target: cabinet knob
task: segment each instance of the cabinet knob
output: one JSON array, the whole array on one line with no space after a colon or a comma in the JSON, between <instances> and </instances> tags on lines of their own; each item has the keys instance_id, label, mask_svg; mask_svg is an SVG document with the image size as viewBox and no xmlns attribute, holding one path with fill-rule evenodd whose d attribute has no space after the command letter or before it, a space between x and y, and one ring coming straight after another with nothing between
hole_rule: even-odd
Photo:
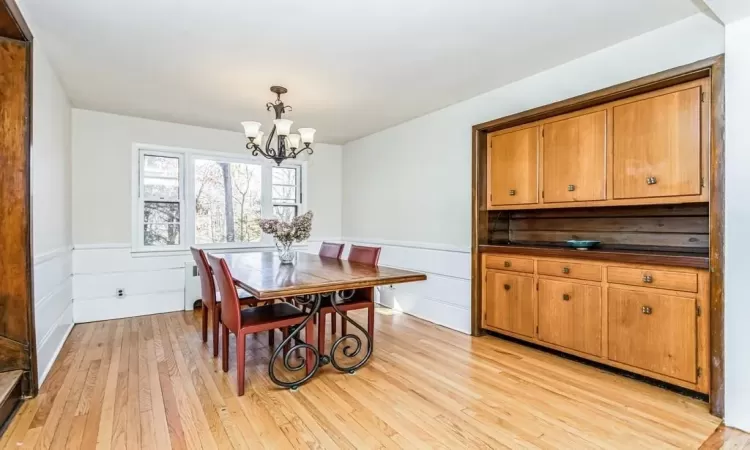
<instances>
[{"instance_id":1,"label":"cabinet knob","mask_svg":"<svg viewBox=\"0 0 750 450\"><path fill-rule=\"evenodd\" d=\"M511 289L511 286L508 284L504 284L504 288L506 291Z\"/></svg>"},{"instance_id":2,"label":"cabinet knob","mask_svg":"<svg viewBox=\"0 0 750 450\"><path fill-rule=\"evenodd\" d=\"M509 261L505 261L504 263L504 267L508 268L511 267L511 262Z\"/></svg>"},{"instance_id":3,"label":"cabinet knob","mask_svg":"<svg viewBox=\"0 0 750 450\"><path fill-rule=\"evenodd\" d=\"M570 272L570 268L566 267L563 267L562 272L564 274L569 274Z\"/></svg>"},{"instance_id":4,"label":"cabinet knob","mask_svg":"<svg viewBox=\"0 0 750 450\"><path fill-rule=\"evenodd\" d=\"M645 276L644 274L642 281L645 283L652 283L653 281L653 277L650 275L646 274Z\"/></svg>"},{"instance_id":5,"label":"cabinet knob","mask_svg":"<svg viewBox=\"0 0 750 450\"><path fill-rule=\"evenodd\" d=\"M570 191L575 191L575 185L571 185L573 184L569 185L568 184L567 190Z\"/></svg>"},{"instance_id":6,"label":"cabinet knob","mask_svg":"<svg viewBox=\"0 0 750 450\"><path fill-rule=\"evenodd\" d=\"M642 306L641 310L643 314L650 315L652 314L652 308L649 306Z\"/></svg>"},{"instance_id":7,"label":"cabinet knob","mask_svg":"<svg viewBox=\"0 0 750 450\"><path fill-rule=\"evenodd\" d=\"M569 301L570 299L570 295L568 294L563 294L562 298L563 298L564 301Z\"/></svg>"},{"instance_id":8,"label":"cabinet knob","mask_svg":"<svg viewBox=\"0 0 750 450\"><path fill-rule=\"evenodd\" d=\"M653 185L657 183L657 179L654 177L649 177L646 179L646 183L649 185Z\"/></svg>"},{"instance_id":9,"label":"cabinet knob","mask_svg":"<svg viewBox=\"0 0 750 450\"><path fill-rule=\"evenodd\" d=\"M516 191L515 189L511 189L510 191L509 189L509 196L514 196L516 195Z\"/></svg>"}]
</instances>

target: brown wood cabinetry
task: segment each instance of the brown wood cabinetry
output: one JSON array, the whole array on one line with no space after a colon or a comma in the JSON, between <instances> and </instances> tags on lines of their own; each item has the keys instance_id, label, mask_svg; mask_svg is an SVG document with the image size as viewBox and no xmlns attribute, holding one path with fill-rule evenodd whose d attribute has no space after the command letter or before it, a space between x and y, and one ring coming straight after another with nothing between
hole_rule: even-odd
<instances>
[{"instance_id":1,"label":"brown wood cabinetry","mask_svg":"<svg viewBox=\"0 0 750 450\"><path fill-rule=\"evenodd\" d=\"M482 254L483 290L483 328L668 382L700 392L708 392L709 381L708 364L708 274L707 270L630 264L584 259L575 260L540 257L520 258L516 255ZM533 267L533 273L512 272L527 267ZM507 268L504 264L505 260L512 263ZM643 282L648 275L651 281Z\"/></svg>"},{"instance_id":2,"label":"brown wood cabinetry","mask_svg":"<svg viewBox=\"0 0 750 450\"><path fill-rule=\"evenodd\" d=\"M584 114L555 122L545 124L543 128L543 198L545 203L602 200L606 200L606 125L607 111L603 110Z\"/></svg>"},{"instance_id":3,"label":"brown wood cabinetry","mask_svg":"<svg viewBox=\"0 0 750 450\"><path fill-rule=\"evenodd\" d=\"M601 330L602 326L601 311L601 287L566 281L558 281L543 279L539 281L538 302L538 336L539 340L597 356L601 355Z\"/></svg>"},{"instance_id":4,"label":"brown wood cabinetry","mask_svg":"<svg viewBox=\"0 0 750 450\"><path fill-rule=\"evenodd\" d=\"M538 161L539 139L539 125L500 133L490 136L488 156L488 198L491 206L534 204L538 202Z\"/></svg>"},{"instance_id":5,"label":"brown wood cabinetry","mask_svg":"<svg viewBox=\"0 0 750 450\"><path fill-rule=\"evenodd\" d=\"M695 384L697 376L697 307L695 298L670 295L657 292L636 291L619 288L608 288L608 302L609 358L615 361L675 378Z\"/></svg>"},{"instance_id":6,"label":"brown wood cabinetry","mask_svg":"<svg viewBox=\"0 0 750 450\"><path fill-rule=\"evenodd\" d=\"M485 321L487 326L511 332L530 337L534 335L533 288L533 278L529 276L516 275L488 269L486 273L487 283L487 297L485 313Z\"/></svg>"}]
</instances>

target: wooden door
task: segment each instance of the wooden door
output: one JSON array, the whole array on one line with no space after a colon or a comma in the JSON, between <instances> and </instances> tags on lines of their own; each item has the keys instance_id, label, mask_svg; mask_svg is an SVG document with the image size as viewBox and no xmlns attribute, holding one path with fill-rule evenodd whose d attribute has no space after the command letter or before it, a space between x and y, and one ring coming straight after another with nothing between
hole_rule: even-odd
<instances>
[{"instance_id":1,"label":"wooden door","mask_svg":"<svg viewBox=\"0 0 750 450\"><path fill-rule=\"evenodd\" d=\"M533 289L533 278L529 276L517 275L491 270L487 270L486 287L485 324L490 327L517 333L532 338L534 334Z\"/></svg>"},{"instance_id":2,"label":"wooden door","mask_svg":"<svg viewBox=\"0 0 750 450\"><path fill-rule=\"evenodd\" d=\"M529 204L538 203L538 162L539 126L494 135L490 137L488 156L488 196L490 206Z\"/></svg>"},{"instance_id":3,"label":"wooden door","mask_svg":"<svg viewBox=\"0 0 750 450\"><path fill-rule=\"evenodd\" d=\"M606 200L606 131L607 111L603 110L547 124L543 128L543 200L546 203L580 201Z\"/></svg>"},{"instance_id":4,"label":"wooden door","mask_svg":"<svg viewBox=\"0 0 750 450\"><path fill-rule=\"evenodd\" d=\"M615 199L700 195L701 191L701 87L697 86L683 90L653 97L614 107L613 112L613 193Z\"/></svg>"},{"instance_id":5,"label":"wooden door","mask_svg":"<svg viewBox=\"0 0 750 450\"><path fill-rule=\"evenodd\" d=\"M608 355L611 360L665 375L692 383L696 383L697 353L696 329L697 323L696 300L692 298L673 296L656 292L638 291L615 288L608 288Z\"/></svg>"},{"instance_id":6,"label":"wooden door","mask_svg":"<svg viewBox=\"0 0 750 450\"><path fill-rule=\"evenodd\" d=\"M600 356L602 337L601 333L602 315L601 287L565 281L555 281L543 279L539 281L538 306L538 338L542 341L594 355Z\"/></svg>"}]
</instances>

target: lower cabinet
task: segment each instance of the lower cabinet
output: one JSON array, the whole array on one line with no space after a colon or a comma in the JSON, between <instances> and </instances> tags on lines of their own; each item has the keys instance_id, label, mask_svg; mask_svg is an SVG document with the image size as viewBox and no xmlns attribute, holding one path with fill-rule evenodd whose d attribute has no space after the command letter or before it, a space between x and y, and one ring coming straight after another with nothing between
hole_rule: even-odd
<instances>
[{"instance_id":1,"label":"lower cabinet","mask_svg":"<svg viewBox=\"0 0 750 450\"><path fill-rule=\"evenodd\" d=\"M484 275L482 327L498 333L505 333L517 338L661 380L699 392L708 393L710 384L709 335L709 273L704 270L686 268L614 263L604 261L526 257L493 254L483 256L482 270Z\"/></svg>"},{"instance_id":2,"label":"lower cabinet","mask_svg":"<svg viewBox=\"0 0 750 450\"><path fill-rule=\"evenodd\" d=\"M533 277L505 273L492 270L487 270L486 275L486 291L485 322L487 326L531 337L534 335L534 315L532 297L533 297L534 283Z\"/></svg>"},{"instance_id":3,"label":"lower cabinet","mask_svg":"<svg viewBox=\"0 0 750 450\"><path fill-rule=\"evenodd\" d=\"M692 383L697 382L697 335L696 298L691 298L615 288L608 288L608 298L609 358L614 361L655 372Z\"/></svg>"},{"instance_id":4,"label":"lower cabinet","mask_svg":"<svg viewBox=\"0 0 750 450\"><path fill-rule=\"evenodd\" d=\"M590 354L600 356L602 343L602 320L601 287L565 281L555 281L543 279L539 281L538 304L538 339L542 341Z\"/></svg>"}]
</instances>

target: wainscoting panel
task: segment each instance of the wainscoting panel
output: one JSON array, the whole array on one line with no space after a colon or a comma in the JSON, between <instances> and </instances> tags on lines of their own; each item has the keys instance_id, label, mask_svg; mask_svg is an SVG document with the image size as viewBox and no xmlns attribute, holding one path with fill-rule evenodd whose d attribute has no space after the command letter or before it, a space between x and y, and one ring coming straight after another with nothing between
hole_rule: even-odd
<instances>
[{"instance_id":1,"label":"wainscoting panel","mask_svg":"<svg viewBox=\"0 0 750 450\"><path fill-rule=\"evenodd\" d=\"M58 249L51 252L36 256L34 262L34 281L35 325L37 349L37 361L39 385L41 385L73 326L73 308L72 247Z\"/></svg>"}]
</instances>

